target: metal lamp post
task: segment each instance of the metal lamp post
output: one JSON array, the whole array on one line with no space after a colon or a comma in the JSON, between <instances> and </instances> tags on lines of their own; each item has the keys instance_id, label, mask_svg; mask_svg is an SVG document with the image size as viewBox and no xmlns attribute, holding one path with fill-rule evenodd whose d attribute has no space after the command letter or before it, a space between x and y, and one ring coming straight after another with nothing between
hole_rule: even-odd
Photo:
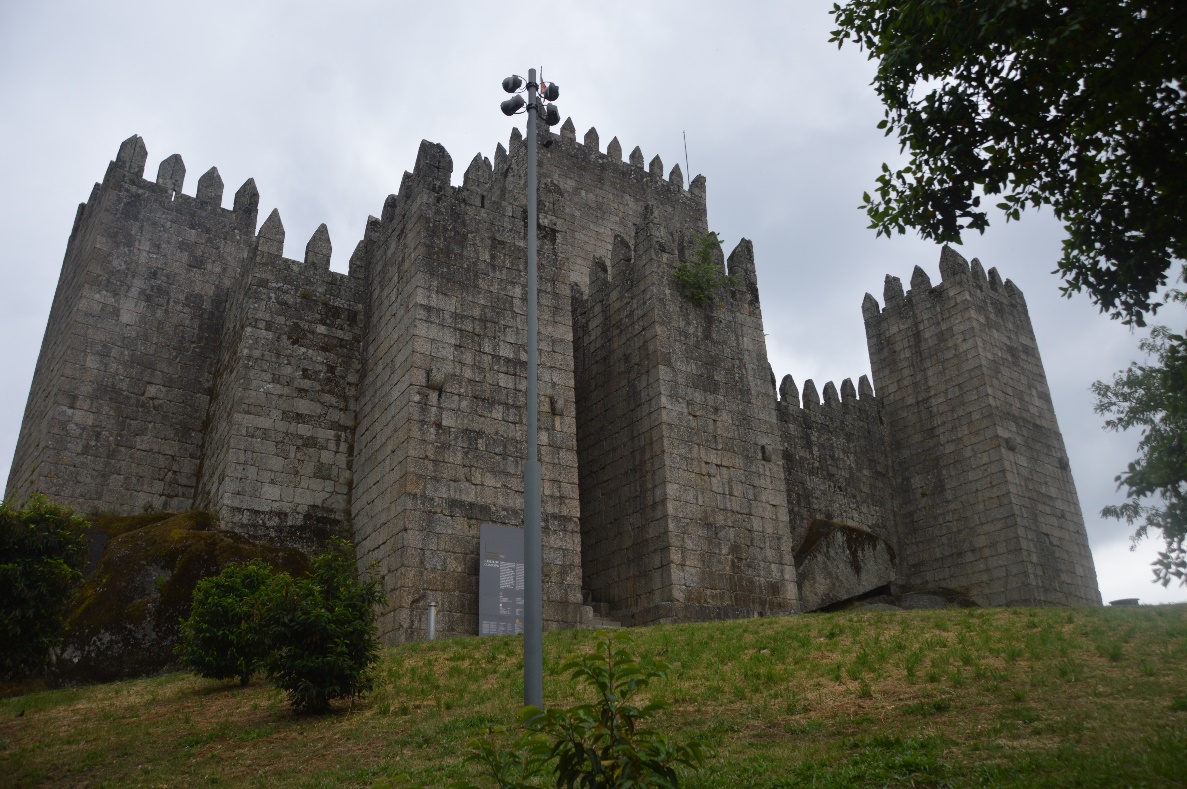
<instances>
[{"instance_id":1,"label":"metal lamp post","mask_svg":"<svg viewBox=\"0 0 1187 789\"><path fill-rule=\"evenodd\" d=\"M538 113L550 127L559 121L559 110L550 103L559 97L559 88L553 83L545 83L542 91L536 81L536 69L529 69L526 86L522 77L513 74L502 82L504 91L516 94L500 104L504 114L510 116L525 111L527 116L527 351L527 441L524 474L524 598L525 605L524 642L524 704L543 708L542 679L542 541L541 518L541 472L538 454L538 420L537 211L537 155L536 122ZM526 102L521 94L526 90Z\"/></svg>"}]
</instances>

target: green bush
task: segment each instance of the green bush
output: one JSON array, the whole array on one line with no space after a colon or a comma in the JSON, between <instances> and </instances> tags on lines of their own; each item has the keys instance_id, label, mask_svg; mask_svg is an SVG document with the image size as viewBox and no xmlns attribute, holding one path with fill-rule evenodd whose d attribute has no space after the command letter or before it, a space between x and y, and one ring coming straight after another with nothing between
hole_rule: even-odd
<instances>
[{"instance_id":1,"label":"green bush","mask_svg":"<svg viewBox=\"0 0 1187 789\"><path fill-rule=\"evenodd\" d=\"M622 645L629 637L601 637L594 653L573 658L562 666L562 671L570 672L571 681L581 682L594 691L597 701L565 709L541 710L533 706L524 707L519 717L525 731L511 752L497 750L484 740L472 740L469 760L483 766L483 776L494 780L501 789L514 789L536 785L528 782L545 772L551 763L557 787L678 787L677 765L698 768L708 754L706 747L696 739L685 745L673 744L663 735L646 727L645 722L668 705L655 700L640 707L634 700L654 679L666 680L669 667L661 661L638 662Z\"/></svg>"},{"instance_id":2,"label":"green bush","mask_svg":"<svg viewBox=\"0 0 1187 789\"><path fill-rule=\"evenodd\" d=\"M51 649L58 644L64 629L65 606L81 582L87 554L86 533L90 526L69 508L55 503L43 496L35 493L21 510L0 501L0 678L17 678L30 675L45 667Z\"/></svg>"},{"instance_id":3,"label":"green bush","mask_svg":"<svg viewBox=\"0 0 1187 789\"><path fill-rule=\"evenodd\" d=\"M371 688L370 670L378 657L378 641L374 608L384 599L377 579L359 581L356 576L353 551L347 543L338 540L329 551L314 558L312 571L307 578L294 579L283 573L267 588L260 622L267 655L263 664L268 680L287 693L294 710L315 713L328 712L330 700L341 698L356 698Z\"/></svg>"},{"instance_id":4,"label":"green bush","mask_svg":"<svg viewBox=\"0 0 1187 789\"><path fill-rule=\"evenodd\" d=\"M721 289L736 286L736 277L724 275L715 257L722 243L715 232L696 234L693 253L688 260L682 260L672 274L672 278L685 298L695 305L702 306L711 305L719 301L717 294Z\"/></svg>"},{"instance_id":5,"label":"green bush","mask_svg":"<svg viewBox=\"0 0 1187 789\"><path fill-rule=\"evenodd\" d=\"M175 651L183 664L202 676L215 679L239 678L241 685L247 685L252 674L259 668L266 654L259 621L262 613L263 593L278 577L269 565L258 559L250 562L229 564L219 575L202 579L194 589L190 618L181 621L179 642Z\"/></svg>"}]
</instances>

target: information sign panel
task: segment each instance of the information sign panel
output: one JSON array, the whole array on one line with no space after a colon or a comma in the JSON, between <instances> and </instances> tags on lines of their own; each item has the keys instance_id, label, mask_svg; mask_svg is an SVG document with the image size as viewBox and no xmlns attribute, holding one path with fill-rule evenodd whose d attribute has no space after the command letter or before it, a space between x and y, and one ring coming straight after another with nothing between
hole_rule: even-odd
<instances>
[{"instance_id":1,"label":"information sign panel","mask_svg":"<svg viewBox=\"0 0 1187 789\"><path fill-rule=\"evenodd\" d=\"M479 635L494 635L524 633L524 530L520 528L496 524L481 524L480 531L479 626Z\"/></svg>"}]
</instances>

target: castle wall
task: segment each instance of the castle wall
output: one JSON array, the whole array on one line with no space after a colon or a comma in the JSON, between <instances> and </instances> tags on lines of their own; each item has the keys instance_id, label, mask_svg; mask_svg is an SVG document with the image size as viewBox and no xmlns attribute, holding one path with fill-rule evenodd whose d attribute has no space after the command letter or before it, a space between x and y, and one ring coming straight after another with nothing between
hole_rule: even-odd
<instances>
[{"instance_id":1,"label":"castle wall","mask_svg":"<svg viewBox=\"0 0 1187 789\"><path fill-rule=\"evenodd\" d=\"M282 257L284 230L275 211L263 226L227 313L209 413L197 507L215 510L223 527L263 540L310 548L322 543L327 536L348 534L353 446L362 328L362 282L329 270L330 242L324 224L309 242L304 262Z\"/></svg>"},{"instance_id":2,"label":"castle wall","mask_svg":"<svg viewBox=\"0 0 1187 789\"><path fill-rule=\"evenodd\" d=\"M99 226L97 219L103 213L98 210L99 184L95 184L89 200L78 207L34 373L5 492L5 500L12 502L24 502L34 491L48 492L57 475L53 468L60 456L51 451L45 442L52 430L63 431L67 416L73 415L64 404L69 393L62 391L64 368L70 356L71 328L82 288L81 281L85 273L89 250L93 247Z\"/></svg>"},{"instance_id":3,"label":"castle wall","mask_svg":"<svg viewBox=\"0 0 1187 789\"><path fill-rule=\"evenodd\" d=\"M155 184L141 178L147 153L139 137L126 141L84 210L68 252L57 303L31 396L34 418L25 422L8 495L19 499L36 489L78 508L133 512L146 508L185 510L193 503L203 426L222 315L229 285L243 264L255 221L255 187L237 197L235 210L221 209L222 183L214 169L200 180L197 198L181 194L185 166L176 154L162 162ZM32 473L28 457L41 455Z\"/></svg>"},{"instance_id":4,"label":"castle wall","mask_svg":"<svg viewBox=\"0 0 1187 789\"><path fill-rule=\"evenodd\" d=\"M659 335L654 305L640 293L629 244L619 236L613 248L612 279L602 258L595 258L590 275L588 298L574 285L574 342L579 462L583 582L593 601L606 604L619 613L650 609L670 600L672 546L667 527L665 501L657 494L663 492L662 424L658 386Z\"/></svg>"},{"instance_id":5,"label":"castle wall","mask_svg":"<svg viewBox=\"0 0 1187 789\"><path fill-rule=\"evenodd\" d=\"M570 281L586 287L593 258L610 256L615 236L632 239L649 205L661 225L688 233L707 231L706 180L700 175L686 188L680 165L675 165L665 178L663 162L656 155L645 168L644 155L637 146L624 160L622 147L615 136L601 152L598 132L592 126L578 142L572 120L568 118L556 133L538 123L539 170L541 183L540 212L558 231L558 259ZM527 186L516 178L507 184L521 195Z\"/></svg>"},{"instance_id":6,"label":"castle wall","mask_svg":"<svg viewBox=\"0 0 1187 789\"><path fill-rule=\"evenodd\" d=\"M621 609L615 614L635 623L718 618L793 610L797 604L783 473L776 451L779 441L773 386L765 353L751 247L744 240L730 257L728 270L737 287L722 291L719 305L695 306L678 293L671 274L694 243L692 233L677 234L662 226L655 212L646 210L631 255L618 240L608 286L594 267L589 301L579 300L579 394L583 545L587 587L595 600Z\"/></svg>"},{"instance_id":7,"label":"castle wall","mask_svg":"<svg viewBox=\"0 0 1187 789\"><path fill-rule=\"evenodd\" d=\"M964 590L984 604L1099 604L1100 598L1079 504L1022 292L991 269L987 278L977 260L970 264L946 247L941 259L942 282L935 287L917 266L907 295L896 278L887 277L884 310L868 294L863 308L874 378L885 409L897 476L895 501L901 520L898 549L900 582L909 587L939 586Z\"/></svg>"},{"instance_id":8,"label":"castle wall","mask_svg":"<svg viewBox=\"0 0 1187 789\"><path fill-rule=\"evenodd\" d=\"M481 158L470 166L462 188L449 187L452 160L442 147L422 142L414 172L406 175L398 196L389 198L380 221L369 226L366 242L369 300L355 454L354 526L361 567L378 562L387 584L389 607L381 619L381 633L390 642L422 637L427 602L438 602L439 631L451 634L477 634L479 526L485 522L522 527L523 468L526 440L523 411L526 386L526 277L522 205L499 200L501 185ZM580 557L569 284L559 276L554 233L544 226L540 241L540 452L543 480L544 615L546 628L570 625L579 620Z\"/></svg>"},{"instance_id":9,"label":"castle wall","mask_svg":"<svg viewBox=\"0 0 1187 789\"><path fill-rule=\"evenodd\" d=\"M752 245L743 238L726 261L726 272L735 284L723 293L721 303L710 309L693 305L679 294L671 276L680 260L690 255L693 239L685 237L686 254L681 254L680 245L645 221L635 251L641 260L652 258L650 298L657 300L661 343L660 374L664 423L664 463L671 529L674 534L673 605L662 618L672 621L786 612L798 608L783 471L777 451L780 439L776 417L774 381L767 358Z\"/></svg>"},{"instance_id":10,"label":"castle wall","mask_svg":"<svg viewBox=\"0 0 1187 789\"><path fill-rule=\"evenodd\" d=\"M897 548L900 586L960 588L991 604L1100 602L1082 517L1024 301L1014 285L945 249L937 287L917 268L910 293L888 277L884 311L870 295L862 305L878 397L866 380L797 393L789 376L777 396L767 360L753 251L748 240L713 264L729 277L710 305L694 305L671 276L707 230L704 184L633 151L625 162L616 139L603 151L593 128L579 144L570 120L556 133L540 128L540 379L539 398L543 501L545 626L578 623L583 591L631 624L777 613L798 608L793 551L813 519L848 523L872 531ZM428 602L437 603L442 634L477 634L480 524L522 525L526 371L526 145L517 130L491 161L476 155L458 187L449 186L453 162L441 146L422 142L415 167L368 225L345 276L329 271L330 241L323 225L309 242L303 262L283 258L284 231L276 211L254 235L258 195L250 179L226 211L217 169L201 177L194 198L181 193L185 166L176 154L162 161L155 184L142 179L147 153L139 137L128 140L75 219L5 496L19 501L37 489L85 510L215 509L227 529L307 548L350 524L361 570L379 569L387 597L379 627L387 643L421 638Z\"/></svg>"},{"instance_id":11,"label":"castle wall","mask_svg":"<svg viewBox=\"0 0 1187 789\"><path fill-rule=\"evenodd\" d=\"M830 382L824 387L823 402L811 379L805 381L802 408L799 392L790 375L781 381L778 413L787 496L787 506L793 546L801 545L812 521L821 520L858 526L877 535L893 546L897 542L896 517L893 502L893 470L881 403L875 397L867 379L863 375L856 390L849 378L843 382L840 391Z\"/></svg>"}]
</instances>

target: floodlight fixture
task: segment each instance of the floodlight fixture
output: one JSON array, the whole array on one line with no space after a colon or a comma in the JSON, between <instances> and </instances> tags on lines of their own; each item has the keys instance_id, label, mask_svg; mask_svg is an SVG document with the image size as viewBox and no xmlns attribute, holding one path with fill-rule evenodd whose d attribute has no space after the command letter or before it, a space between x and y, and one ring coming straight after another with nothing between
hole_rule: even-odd
<instances>
[{"instance_id":1,"label":"floodlight fixture","mask_svg":"<svg viewBox=\"0 0 1187 789\"><path fill-rule=\"evenodd\" d=\"M550 104L544 108L544 117L543 119L548 126L554 126L560 122L560 116L558 108L554 105Z\"/></svg>"},{"instance_id":2,"label":"floodlight fixture","mask_svg":"<svg viewBox=\"0 0 1187 789\"><path fill-rule=\"evenodd\" d=\"M516 93L523 87L523 78L514 74L502 80L502 88L508 93Z\"/></svg>"},{"instance_id":3,"label":"floodlight fixture","mask_svg":"<svg viewBox=\"0 0 1187 789\"><path fill-rule=\"evenodd\" d=\"M542 93L543 98L547 101L551 102L556 101L559 97L559 87L554 83L546 83Z\"/></svg>"},{"instance_id":4,"label":"floodlight fixture","mask_svg":"<svg viewBox=\"0 0 1187 789\"><path fill-rule=\"evenodd\" d=\"M526 102L522 95L517 94L501 103L500 107L503 113L508 116L512 116L521 110L524 106Z\"/></svg>"}]
</instances>

